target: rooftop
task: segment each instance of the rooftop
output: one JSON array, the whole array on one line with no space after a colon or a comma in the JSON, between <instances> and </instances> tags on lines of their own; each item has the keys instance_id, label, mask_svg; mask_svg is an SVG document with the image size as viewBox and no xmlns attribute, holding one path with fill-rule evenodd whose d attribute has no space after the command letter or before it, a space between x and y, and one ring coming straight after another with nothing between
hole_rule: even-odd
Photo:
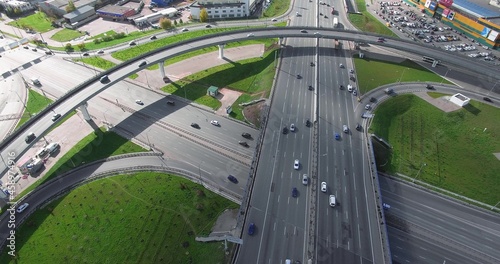
<instances>
[{"instance_id":1,"label":"rooftop","mask_svg":"<svg viewBox=\"0 0 500 264\"><path fill-rule=\"evenodd\" d=\"M453 0L453 4L452 7L462 7L459 9L464 9L475 15L479 17L490 17L494 18L496 17L500 17L500 9L497 7L488 4L488 2L483 0Z\"/></svg>"}]
</instances>

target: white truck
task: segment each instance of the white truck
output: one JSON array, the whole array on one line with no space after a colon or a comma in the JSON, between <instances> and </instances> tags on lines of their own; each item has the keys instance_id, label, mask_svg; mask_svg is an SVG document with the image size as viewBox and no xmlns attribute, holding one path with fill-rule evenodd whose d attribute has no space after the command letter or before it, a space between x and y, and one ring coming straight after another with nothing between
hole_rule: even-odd
<instances>
[{"instance_id":1,"label":"white truck","mask_svg":"<svg viewBox=\"0 0 500 264\"><path fill-rule=\"evenodd\" d=\"M336 16L333 21L333 27L336 28L337 28L338 24L338 19Z\"/></svg>"}]
</instances>

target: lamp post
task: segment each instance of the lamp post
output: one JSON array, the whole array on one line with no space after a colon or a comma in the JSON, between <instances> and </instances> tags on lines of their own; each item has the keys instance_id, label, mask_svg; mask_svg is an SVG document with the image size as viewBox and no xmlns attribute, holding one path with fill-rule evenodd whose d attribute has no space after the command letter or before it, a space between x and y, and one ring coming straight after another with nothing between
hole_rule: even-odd
<instances>
[{"instance_id":1,"label":"lamp post","mask_svg":"<svg viewBox=\"0 0 500 264\"><path fill-rule=\"evenodd\" d=\"M492 88L487 94L488 95L491 93L498 83L500 81L495 82L495 83Z\"/></svg>"},{"instance_id":2,"label":"lamp post","mask_svg":"<svg viewBox=\"0 0 500 264\"><path fill-rule=\"evenodd\" d=\"M444 76L441 80L440 84L442 84L443 80L446 78L447 74L447 73L452 69L448 68Z\"/></svg>"},{"instance_id":3,"label":"lamp post","mask_svg":"<svg viewBox=\"0 0 500 264\"><path fill-rule=\"evenodd\" d=\"M203 161L202 160L199 164L198 168L199 170L199 183L202 184L201 168L201 164L205 162Z\"/></svg>"},{"instance_id":4,"label":"lamp post","mask_svg":"<svg viewBox=\"0 0 500 264\"><path fill-rule=\"evenodd\" d=\"M399 82L400 84L405 71L409 69L410 68L405 68L403 71L399 80Z\"/></svg>"},{"instance_id":5,"label":"lamp post","mask_svg":"<svg viewBox=\"0 0 500 264\"><path fill-rule=\"evenodd\" d=\"M426 163L423 163L419 170L417 174L412 181L412 183L414 183L416 179L419 175L423 167L427 165Z\"/></svg>"}]
</instances>

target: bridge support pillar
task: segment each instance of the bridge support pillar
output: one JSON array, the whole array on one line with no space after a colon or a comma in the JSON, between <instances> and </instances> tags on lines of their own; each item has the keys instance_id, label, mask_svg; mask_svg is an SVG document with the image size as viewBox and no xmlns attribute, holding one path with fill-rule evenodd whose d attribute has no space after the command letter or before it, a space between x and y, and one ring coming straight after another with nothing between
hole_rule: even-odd
<instances>
[{"instance_id":1,"label":"bridge support pillar","mask_svg":"<svg viewBox=\"0 0 500 264\"><path fill-rule=\"evenodd\" d=\"M217 58L222 59L224 58L224 44L220 44L222 45L218 45L219 49L219 57Z\"/></svg>"},{"instance_id":2,"label":"bridge support pillar","mask_svg":"<svg viewBox=\"0 0 500 264\"><path fill-rule=\"evenodd\" d=\"M161 75L162 79L163 78L167 75L165 73L164 62L162 61L163 62L159 62L159 67Z\"/></svg>"},{"instance_id":3,"label":"bridge support pillar","mask_svg":"<svg viewBox=\"0 0 500 264\"><path fill-rule=\"evenodd\" d=\"M91 119L91 117L87 109L88 104L86 103L88 102L84 102L83 104L79 106L79 108L83 115L85 120L88 121L92 120Z\"/></svg>"},{"instance_id":4,"label":"bridge support pillar","mask_svg":"<svg viewBox=\"0 0 500 264\"><path fill-rule=\"evenodd\" d=\"M284 38L282 37L280 37L278 43L280 47L281 45L282 47L283 43Z\"/></svg>"}]
</instances>

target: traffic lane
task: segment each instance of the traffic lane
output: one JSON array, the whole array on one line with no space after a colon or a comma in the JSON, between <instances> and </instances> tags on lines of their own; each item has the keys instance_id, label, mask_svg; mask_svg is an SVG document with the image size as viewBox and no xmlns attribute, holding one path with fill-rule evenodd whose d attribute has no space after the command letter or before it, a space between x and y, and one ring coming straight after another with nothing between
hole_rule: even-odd
<instances>
[{"instance_id":1,"label":"traffic lane","mask_svg":"<svg viewBox=\"0 0 500 264\"><path fill-rule=\"evenodd\" d=\"M392 206L389 213L407 220L418 225L422 225L427 229L457 242L468 246L478 251L500 259L497 248L500 247L500 238L498 234L498 230L491 230L478 225L473 222L465 221L458 216L449 214L432 208L423 204L413 202L412 200L392 196L383 190L384 202L387 202Z\"/></svg>"},{"instance_id":2,"label":"traffic lane","mask_svg":"<svg viewBox=\"0 0 500 264\"><path fill-rule=\"evenodd\" d=\"M482 263L475 259L470 258L467 254L463 254L464 252L450 250L446 247L424 240L412 235L391 227L388 227L388 233L392 258L393 262L404 263L472 263Z\"/></svg>"},{"instance_id":3,"label":"traffic lane","mask_svg":"<svg viewBox=\"0 0 500 264\"><path fill-rule=\"evenodd\" d=\"M429 192L392 179L388 177L380 177L380 186L382 191L396 195L407 200L418 198L419 203L416 203L415 206L430 208L426 205L432 204L432 210L437 213L451 215L455 218L462 219L463 222L473 223L477 226L481 226L490 230L500 230L500 216L481 209L478 209L464 205L455 201Z\"/></svg>"}]
</instances>

